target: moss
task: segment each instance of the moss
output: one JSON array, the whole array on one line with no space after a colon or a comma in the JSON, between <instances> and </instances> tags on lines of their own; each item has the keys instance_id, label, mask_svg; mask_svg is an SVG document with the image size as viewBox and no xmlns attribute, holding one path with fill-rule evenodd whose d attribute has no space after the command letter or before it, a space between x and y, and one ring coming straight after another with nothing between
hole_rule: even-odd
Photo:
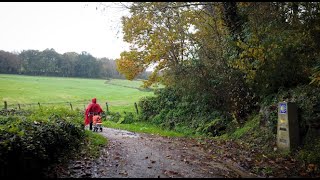
<instances>
[{"instance_id":1,"label":"moss","mask_svg":"<svg viewBox=\"0 0 320 180\"><path fill-rule=\"evenodd\" d=\"M252 134L254 130L258 128L259 126L260 117L256 115L257 116L251 116L247 122L243 125L243 127L238 128L231 134L230 134L229 138L235 139L239 139L245 135L248 134Z\"/></svg>"}]
</instances>

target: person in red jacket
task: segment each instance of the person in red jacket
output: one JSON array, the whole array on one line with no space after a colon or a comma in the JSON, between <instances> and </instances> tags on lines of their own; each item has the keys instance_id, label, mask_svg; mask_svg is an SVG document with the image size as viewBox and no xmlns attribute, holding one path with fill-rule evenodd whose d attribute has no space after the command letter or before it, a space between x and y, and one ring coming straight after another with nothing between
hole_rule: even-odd
<instances>
[{"instance_id":1,"label":"person in red jacket","mask_svg":"<svg viewBox=\"0 0 320 180\"><path fill-rule=\"evenodd\" d=\"M100 114L104 112L101 107L97 102L96 98L93 98L91 103L87 106L85 113L85 126L89 124L90 124L90 130L92 130L92 119L94 115L96 115Z\"/></svg>"}]
</instances>

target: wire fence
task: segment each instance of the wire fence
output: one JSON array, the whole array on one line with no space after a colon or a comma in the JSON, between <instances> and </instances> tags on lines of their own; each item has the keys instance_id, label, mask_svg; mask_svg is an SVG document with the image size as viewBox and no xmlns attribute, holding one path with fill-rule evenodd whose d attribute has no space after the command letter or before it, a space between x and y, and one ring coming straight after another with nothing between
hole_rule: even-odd
<instances>
[{"instance_id":1,"label":"wire fence","mask_svg":"<svg viewBox=\"0 0 320 180\"><path fill-rule=\"evenodd\" d=\"M10 104L6 101L4 101L4 105L3 108L4 110L15 109L20 110L30 108L36 106L37 106L40 108L43 106L57 105L61 106L66 105L64 106L69 106L72 111L75 108L83 108L84 111L89 103L91 103L91 100L80 100L78 101L59 102L42 102L22 104L18 103L14 103ZM137 104L135 101L134 106L137 114L139 113ZM109 111L109 107L108 102L105 102L106 110L108 113Z\"/></svg>"},{"instance_id":2,"label":"wire fence","mask_svg":"<svg viewBox=\"0 0 320 180\"><path fill-rule=\"evenodd\" d=\"M4 104L3 109L18 109L20 110L25 108L29 108L37 106L39 107L44 106L52 106L56 105L63 106L69 106L72 111L74 107L75 108L81 108L85 109L89 102L90 104L91 100L79 100L77 101L59 102L46 102L28 103L24 104L16 103L9 103L6 101L4 101ZM107 101L106 104L107 106Z\"/></svg>"}]
</instances>

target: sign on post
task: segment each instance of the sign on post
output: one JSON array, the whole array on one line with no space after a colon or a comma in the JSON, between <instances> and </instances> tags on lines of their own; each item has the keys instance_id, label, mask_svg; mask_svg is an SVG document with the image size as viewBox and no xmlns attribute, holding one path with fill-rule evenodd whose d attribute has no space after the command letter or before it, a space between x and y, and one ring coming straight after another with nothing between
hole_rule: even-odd
<instances>
[{"instance_id":1,"label":"sign on post","mask_svg":"<svg viewBox=\"0 0 320 180\"><path fill-rule=\"evenodd\" d=\"M297 107L294 103L288 102L280 102L278 105L278 114L277 135L277 147L282 150L291 150L297 146L299 145L299 127L297 113Z\"/></svg>"}]
</instances>

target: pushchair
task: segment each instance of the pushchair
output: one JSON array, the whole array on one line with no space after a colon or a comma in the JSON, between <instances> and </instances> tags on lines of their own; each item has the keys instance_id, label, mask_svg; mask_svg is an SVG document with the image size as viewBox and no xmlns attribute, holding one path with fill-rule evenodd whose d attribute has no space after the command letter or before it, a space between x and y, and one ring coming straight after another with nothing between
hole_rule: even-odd
<instances>
[{"instance_id":1,"label":"pushchair","mask_svg":"<svg viewBox=\"0 0 320 180\"><path fill-rule=\"evenodd\" d=\"M102 117L99 115L94 115L92 119L93 127L93 132L98 132L99 129L101 133L103 130L102 121Z\"/></svg>"}]
</instances>

